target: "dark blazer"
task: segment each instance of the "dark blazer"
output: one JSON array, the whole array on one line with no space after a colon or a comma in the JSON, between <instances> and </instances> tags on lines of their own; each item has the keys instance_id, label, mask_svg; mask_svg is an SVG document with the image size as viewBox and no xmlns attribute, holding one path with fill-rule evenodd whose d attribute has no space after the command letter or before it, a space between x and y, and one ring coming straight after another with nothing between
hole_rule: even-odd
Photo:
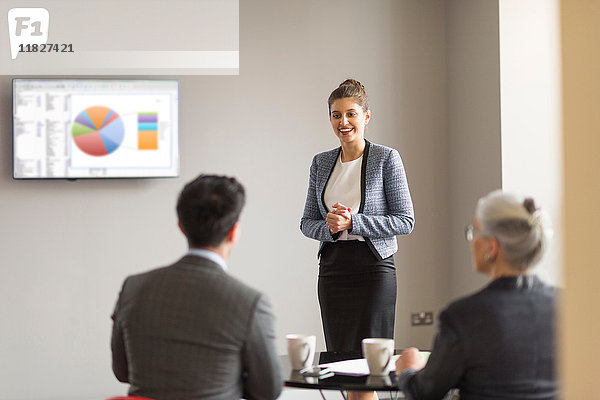
<instances>
[{"instance_id":1,"label":"dark blazer","mask_svg":"<svg viewBox=\"0 0 600 400\"><path fill-rule=\"evenodd\" d=\"M556 326L555 311L556 290L546 285L533 275L513 278L500 278L493 281L481 291L452 303L440 314L438 330L430 358L422 371L406 370L399 377L399 385L409 399L441 399L450 388L459 388L461 400L528 399L554 399L559 395L555 371L556 353L555 330Z\"/></svg>"},{"instance_id":2,"label":"dark blazer","mask_svg":"<svg viewBox=\"0 0 600 400\"><path fill-rule=\"evenodd\" d=\"M352 230L348 233L363 236L370 249L379 260L389 257L397 251L396 235L410 234L414 226L414 215L412 202L401 157L395 149L366 141L361 168L361 204L357 214L352 214ZM324 192L341 151L341 147L317 154L313 159L310 171L309 186L300 228L305 236L321 241L318 255L324 243L337 240L338 234L332 236L325 222L328 211L324 201Z\"/></svg>"},{"instance_id":3,"label":"dark blazer","mask_svg":"<svg viewBox=\"0 0 600 400\"><path fill-rule=\"evenodd\" d=\"M271 308L265 296L229 275L217 264L205 258L187 255L173 265L126 278L112 317L114 321L112 339L113 371L120 381L130 383L130 394L160 400L221 399L234 400L239 398L273 400L280 394L282 387L281 371L274 343L275 338Z\"/></svg>"}]
</instances>

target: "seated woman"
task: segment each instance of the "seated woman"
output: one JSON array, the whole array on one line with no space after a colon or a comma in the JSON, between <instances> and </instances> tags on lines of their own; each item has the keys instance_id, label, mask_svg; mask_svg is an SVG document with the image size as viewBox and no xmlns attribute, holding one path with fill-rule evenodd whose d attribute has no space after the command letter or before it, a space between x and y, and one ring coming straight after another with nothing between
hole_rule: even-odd
<instances>
[{"instance_id":1,"label":"seated woman","mask_svg":"<svg viewBox=\"0 0 600 400\"><path fill-rule=\"evenodd\" d=\"M461 400L484 399L554 399L559 395L555 371L556 352L555 343L555 290L530 273L530 268L540 260L547 241L547 227L541 210L537 209L531 197L524 200L496 190L478 201L473 224L465 229L466 240L470 242L474 269L489 276L492 280L486 287L474 294L451 303L439 316L439 327L430 357L426 363L417 349L413 348L404 351L396 363L400 388L408 399L441 399L452 387L459 390Z\"/></svg>"}]
</instances>

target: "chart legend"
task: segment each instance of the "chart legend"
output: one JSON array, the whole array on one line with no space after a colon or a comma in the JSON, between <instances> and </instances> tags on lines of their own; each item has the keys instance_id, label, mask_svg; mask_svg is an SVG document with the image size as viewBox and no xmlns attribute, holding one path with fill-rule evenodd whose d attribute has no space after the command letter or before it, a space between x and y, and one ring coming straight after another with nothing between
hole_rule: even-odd
<instances>
[{"instance_id":1,"label":"chart legend","mask_svg":"<svg viewBox=\"0 0 600 400\"><path fill-rule=\"evenodd\" d=\"M158 112L138 112L138 150L158 150Z\"/></svg>"}]
</instances>

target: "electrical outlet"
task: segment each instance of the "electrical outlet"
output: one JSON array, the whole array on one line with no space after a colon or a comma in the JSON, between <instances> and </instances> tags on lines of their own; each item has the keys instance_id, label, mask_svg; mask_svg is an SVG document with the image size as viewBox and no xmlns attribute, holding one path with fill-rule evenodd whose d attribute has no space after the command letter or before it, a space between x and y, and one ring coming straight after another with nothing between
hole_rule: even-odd
<instances>
[{"instance_id":1,"label":"electrical outlet","mask_svg":"<svg viewBox=\"0 0 600 400\"><path fill-rule=\"evenodd\" d=\"M423 312L411 313L411 325L413 326L432 325L433 323L433 312L429 311L430 312Z\"/></svg>"}]
</instances>

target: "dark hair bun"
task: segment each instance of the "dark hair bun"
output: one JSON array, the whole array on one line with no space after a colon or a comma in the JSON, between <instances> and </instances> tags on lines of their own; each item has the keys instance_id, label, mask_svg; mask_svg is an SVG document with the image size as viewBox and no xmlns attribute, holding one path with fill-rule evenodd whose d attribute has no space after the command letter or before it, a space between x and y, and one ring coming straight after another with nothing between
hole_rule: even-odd
<instances>
[{"instance_id":1,"label":"dark hair bun","mask_svg":"<svg viewBox=\"0 0 600 400\"><path fill-rule=\"evenodd\" d=\"M349 78L342 82L330 95L328 99L328 105L330 114L331 112L331 108L334 101L339 99L346 98L351 98L355 99L356 103L362 107L365 112L369 110L368 97L364 85L355 79Z\"/></svg>"},{"instance_id":2,"label":"dark hair bun","mask_svg":"<svg viewBox=\"0 0 600 400\"><path fill-rule=\"evenodd\" d=\"M364 91L365 89L365 88L362 84L362 83L354 79L350 78L348 79L347 79L340 84L339 87L346 86L354 86Z\"/></svg>"}]
</instances>

